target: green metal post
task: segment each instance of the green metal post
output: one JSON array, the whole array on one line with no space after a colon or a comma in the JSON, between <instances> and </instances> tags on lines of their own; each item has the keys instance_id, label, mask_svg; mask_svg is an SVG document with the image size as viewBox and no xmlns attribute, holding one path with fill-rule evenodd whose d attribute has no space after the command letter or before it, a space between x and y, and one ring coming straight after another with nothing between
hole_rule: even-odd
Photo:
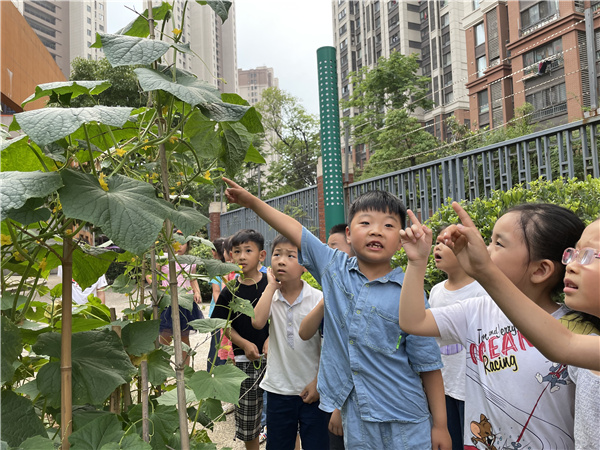
<instances>
[{"instance_id":1,"label":"green metal post","mask_svg":"<svg viewBox=\"0 0 600 450\"><path fill-rule=\"evenodd\" d=\"M326 233L333 226L345 222L345 217L340 139L340 127L336 59L336 51L334 47L327 46L318 49L317 54L319 77L320 125L322 165L325 212Z\"/></svg>"}]
</instances>

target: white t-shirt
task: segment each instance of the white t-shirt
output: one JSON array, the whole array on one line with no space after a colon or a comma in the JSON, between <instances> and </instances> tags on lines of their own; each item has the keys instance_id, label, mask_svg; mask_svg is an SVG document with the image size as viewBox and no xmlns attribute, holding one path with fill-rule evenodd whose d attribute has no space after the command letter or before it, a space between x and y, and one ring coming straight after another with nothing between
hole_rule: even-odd
<instances>
[{"instance_id":1,"label":"white t-shirt","mask_svg":"<svg viewBox=\"0 0 600 450\"><path fill-rule=\"evenodd\" d=\"M445 366L441 369L443 378L445 391L446 395L464 401L465 397L465 379L466 363L465 365L466 353L465 348L460 344L450 341L446 341L441 338L435 338L440 348L442 361ZM434 308L447 306L466 299L486 295L487 293L479 283L475 281L457 290L447 290L445 281L435 285L431 291L429 299L430 307Z\"/></svg>"},{"instance_id":2,"label":"white t-shirt","mask_svg":"<svg viewBox=\"0 0 600 450\"><path fill-rule=\"evenodd\" d=\"M322 292L312 287L303 280L303 288L298 298L290 305L278 289L274 294L269 315L270 317L268 362L265 377L259 386L266 391L282 395L299 395L306 386L316 378L318 371L321 345L319 333L317 333L307 341L303 341L299 335L299 327L304 318L319 302L323 297Z\"/></svg>"},{"instance_id":3,"label":"white t-shirt","mask_svg":"<svg viewBox=\"0 0 600 450\"><path fill-rule=\"evenodd\" d=\"M463 301L446 307L431 309L442 338L463 345L466 350L466 383L464 443L466 449L490 449L492 445L499 449L527 449L562 450L574 448L574 401L575 387L568 375L568 367L549 361L527 341L488 295ZM570 310L563 305L551 315L558 319Z\"/></svg>"},{"instance_id":4,"label":"white t-shirt","mask_svg":"<svg viewBox=\"0 0 600 450\"><path fill-rule=\"evenodd\" d=\"M575 414L575 442L577 450L600 449L600 375L596 374L589 370L573 366L569 366L569 374L576 385Z\"/></svg>"},{"instance_id":5,"label":"white t-shirt","mask_svg":"<svg viewBox=\"0 0 600 450\"><path fill-rule=\"evenodd\" d=\"M108 284L104 274L97 281L86 289L82 290L78 283L74 280L72 280L72 302L81 305L87 303L87 299L90 294L97 296L99 289L105 288ZM59 266L57 272L58 277L62 280L62 266Z\"/></svg>"}]
</instances>

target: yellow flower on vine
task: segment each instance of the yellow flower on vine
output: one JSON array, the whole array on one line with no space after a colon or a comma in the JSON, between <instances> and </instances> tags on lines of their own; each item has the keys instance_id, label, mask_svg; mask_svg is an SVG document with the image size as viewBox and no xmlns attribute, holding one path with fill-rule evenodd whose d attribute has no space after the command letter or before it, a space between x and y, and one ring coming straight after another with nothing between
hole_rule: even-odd
<instances>
[{"instance_id":1,"label":"yellow flower on vine","mask_svg":"<svg viewBox=\"0 0 600 450\"><path fill-rule=\"evenodd\" d=\"M173 29L173 33L175 36L179 36L182 32L182 30L177 28L175 28Z\"/></svg>"},{"instance_id":2,"label":"yellow flower on vine","mask_svg":"<svg viewBox=\"0 0 600 450\"><path fill-rule=\"evenodd\" d=\"M25 258L20 252L16 251L13 254L14 258L18 261L20 262L25 260ZM28 253L27 249L23 249L24 254L25 253Z\"/></svg>"},{"instance_id":3,"label":"yellow flower on vine","mask_svg":"<svg viewBox=\"0 0 600 450\"><path fill-rule=\"evenodd\" d=\"M109 189L106 181L105 180L105 175L102 173L101 173L98 180L100 185L102 188L104 190L108 192Z\"/></svg>"},{"instance_id":4,"label":"yellow flower on vine","mask_svg":"<svg viewBox=\"0 0 600 450\"><path fill-rule=\"evenodd\" d=\"M0 245L5 246L3 245L8 245L12 244L12 240L10 236L10 235L1 234L0 237Z\"/></svg>"},{"instance_id":5,"label":"yellow flower on vine","mask_svg":"<svg viewBox=\"0 0 600 450\"><path fill-rule=\"evenodd\" d=\"M163 106L161 110L162 115L165 116L166 116L168 112L168 108L167 106Z\"/></svg>"},{"instance_id":6,"label":"yellow flower on vine","mask_svg":"<svg viewBox=\"0 0 600 450\"><path fill-rule=\"evenodd\" d=\"M116 148L115 151L119 157L120 157L124 156L127 152L127 151L121 148Z\"/></svg>"},{"instance_id":7,"label":"yellow flower on vine","mask_svg":"<svg viewBox=\"0 0 600 450\"><path fill-rule=\"evenodd\" d=\"M178 241L174 242L173 246L173 250L176 252L178 252L181 247L181 245Z\"/></svg>"},{"instance_id":8,"label":"yellow flower on vine","mask_svg":"<svg viewBox=\"0 0 600 450\"><path fill-rule=\"evenodd\" d=\"M169 142L173 144L179 140L180 139L176 136L174 135L169 138Z\"/></svg>"},{"instance_id":9,"label":"yellow flower on vine","mask_svg":"<svg viewBox=\"0 0 600 450\"><path fill-rule=\"evenodd\" d=\"M148 150L146 149L153 147L150 145L146 145L141 148L144 150ZM144 143L147 143L148 141L148 139L146 139L145 138Z\"/></svg>"},{"instance_id":10,"label":"yellow flower on vine","mask_svg":"<svg viewBox=\"0 0 600 450\"><path fill-rule=\"evenodd\" d=\"M182 184L181 180L180 182L179 180L177 183L176 181L176 186L181 186Z\"/></svg>"},{"instance_id":11,"label":"yellow flower on vine","mask_svg":"<svg viewBox=\"0 0 600 450\"><path fill-rule=\"evenodd\" d=\"M59 200L58 199L56 205L53 209L53 213L55 213L63 208L62 207L62 206Z\"/></svg>"},{"instance_id":12,"label":"yellow flower on vine","mask_svg":"<svg viewBox=\"0 0 600 450\"><path fill-rule=\"evenodd\" d=\"M40 270L43 271L44 271L47 265L47 261L46 258L43 258L39 263Z\"/></svg>"},{"instance_id":13,"label":"yellow flower on vine","mask_svg":"<svg viewBox=\"0 0 600 450\"><path fill-rule=\"evenodd\" d=\"M209 170L208 170L204 173L203 178L210 181L211 179L211 175Z\"/></svg>"}]
</instances>

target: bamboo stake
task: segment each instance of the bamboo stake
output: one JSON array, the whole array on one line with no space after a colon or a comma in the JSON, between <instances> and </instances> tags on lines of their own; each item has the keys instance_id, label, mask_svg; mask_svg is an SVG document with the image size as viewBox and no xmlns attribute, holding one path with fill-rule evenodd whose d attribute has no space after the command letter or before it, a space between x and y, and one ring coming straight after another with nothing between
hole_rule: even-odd
<instances>
[{"instance_id":1,"label":"bamboo stake","mask_svg":"<svg viewBox=\"0 0 600 450\"><path fill-rule=\"evenodd\" d=\"M61 360L60 364L61 374L61 446L62 450L67 450L71 447L68 438L72 432L72 344L71 340L72 334L72 237L68 235L64 237L63 246L63 259L62 264L63 268L62 285L62 319L61 342Z\"/></svg>"},{"instance_id":2,"label":"bamboo stake","mask_svg":"<svg viewBox=\"0 0 600 450\"><path fill-rule=\"evenodd\" d=\"M189 436L185 389L184 370L182 351L181 330L179 313L177 276L172 245L168 245L167 248L169 264L169 281L171 301L174 349L175 351L175 366L180 432L181 450L189 450L190 446L189 441ZM161 169L161 177L163 185L163 193L165 201L170 201L168 178L168 163L166 155L166 149L164 143L159 145L159 153ZM150 39L154 39L154 22L152 14L152 0L148 0L148 18L150 35ZM160 105L156 102L158 118L157 126L159 139L164 133L162 111ZM166 232L166 236L171 237L173 228L171 221L167 219L164 227Z\"/></svg>"},{"instance_id":3,"label":"bamboo stake","mask_svg":"<svg viewBox=\"0 0 600 450\"><path fill-rule=\"evenodd\" d=\"M148 364L145 358L141 363L141 390L142 396L141 400L142 406L142 437L145 442L150 442L149 425L149 410L148 399L149 395L148 378Z\"/></svg>"},{"instance_id":4,"label":"bamboo stake","mask_svg":"<svg viewBox=\"0 0 600 450\"><path fill-rule=\"evenodd\" d=\"M121 387L119 386L111 393L110 400L110 412L117 414L121 414ZM110 310L111 321L116 321L116 311L113 306ZM112 330L120 336L121 336L121 327L117 326L112 326Z\"/></svg>"}]
</instances>

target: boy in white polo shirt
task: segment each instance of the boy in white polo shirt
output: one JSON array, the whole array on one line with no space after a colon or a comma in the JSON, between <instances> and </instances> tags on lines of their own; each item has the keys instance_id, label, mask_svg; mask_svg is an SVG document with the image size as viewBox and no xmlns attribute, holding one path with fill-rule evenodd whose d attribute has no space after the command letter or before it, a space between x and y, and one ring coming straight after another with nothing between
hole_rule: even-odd
<instances>
[{"instance_id":1,"label":"boy in white polo shirt","mask_svg":"<svg viewBox=\"0 0 600 450\"><path fill-rule=\"evenodd\" d=\"M319 409L319 395L316 389L321 344L319 335L315 334L311 339L304 341L299 337L298 331L302 320L322 299L322 292L309 285L300 278L305 270L298 262L298 248L280 234L273 240L271 266L267 271L268 284L255 308L255 316L251 324L258 329L264 327L268 319L271 318L268 362L266 374L260 385L267 393L267 427L268 431L267 449L286 450L294 450L299 427L302 446L305 450L329 448L327 415Z\"/></svg>"}]
</instances>

